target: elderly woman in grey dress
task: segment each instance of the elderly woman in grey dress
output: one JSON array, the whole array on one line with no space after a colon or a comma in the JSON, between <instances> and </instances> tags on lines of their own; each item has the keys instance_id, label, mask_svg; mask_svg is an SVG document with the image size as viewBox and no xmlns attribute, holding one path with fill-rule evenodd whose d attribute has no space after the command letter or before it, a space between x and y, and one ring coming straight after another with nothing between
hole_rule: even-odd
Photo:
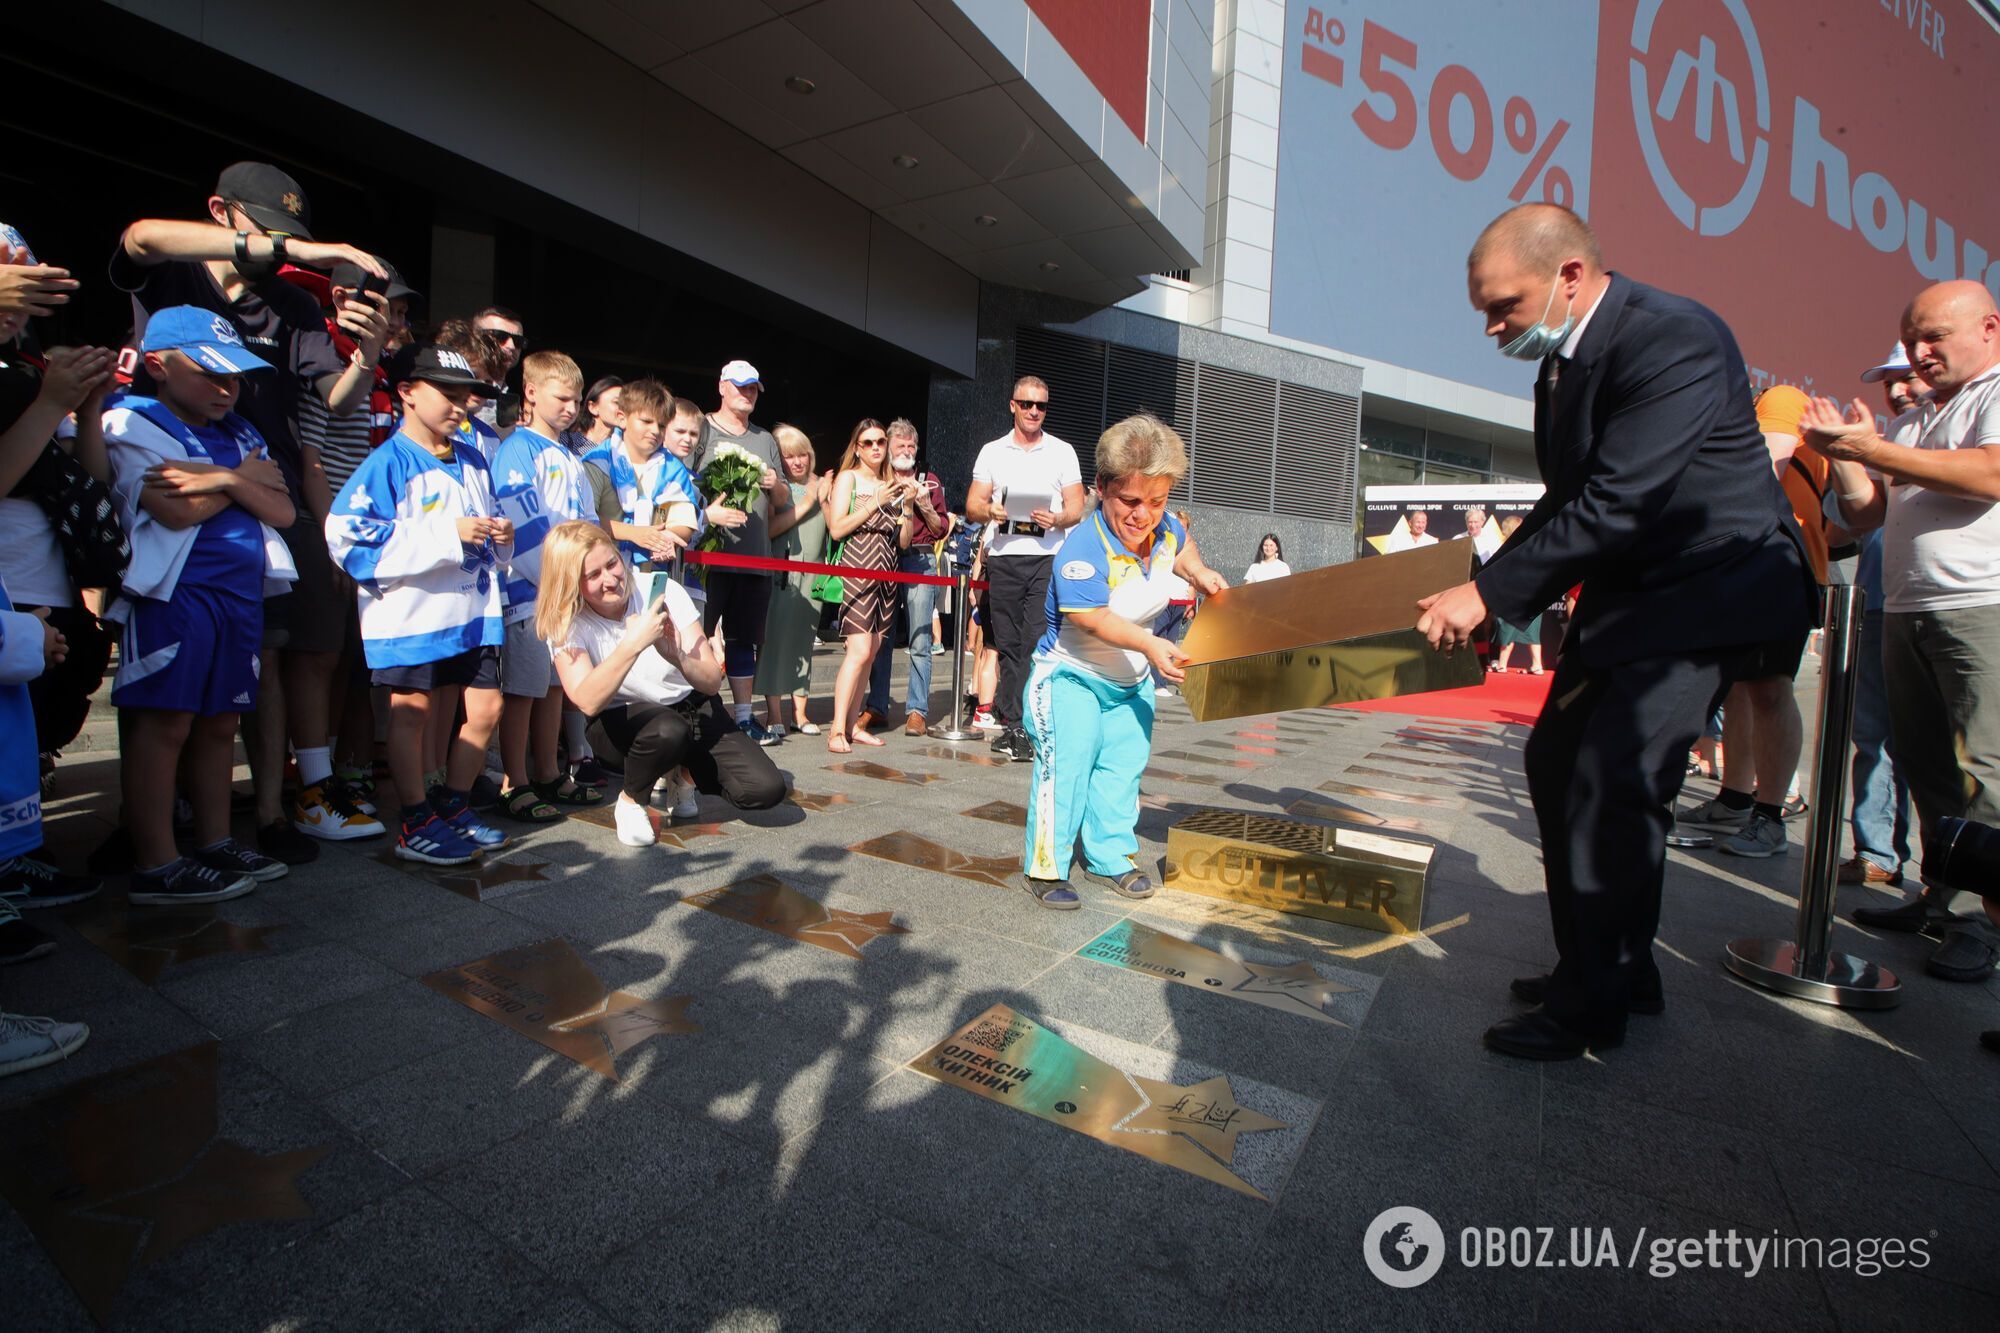
<instances>
[{"instance_id":1,"label":"elderly woman in grey dress","mask_svg":"<svg viewBox=\"0 0 2000 1333\"><path fill-rule=\"evenodd\" d=\"M768 730L778 739L786 733L782 700L789 694L793 702L793 730L818 735L821 729L807 719L807 698L820 605L809 596L814 575L800 572L777 573L753 689L766 697ZM773 428L793 502L789 510L771 517L772 556L785 560L817 562L824 561L828 536L824 506L829 479L813 476L814 448L805 433L784 423Z\"/></svg>"}]
</instances>

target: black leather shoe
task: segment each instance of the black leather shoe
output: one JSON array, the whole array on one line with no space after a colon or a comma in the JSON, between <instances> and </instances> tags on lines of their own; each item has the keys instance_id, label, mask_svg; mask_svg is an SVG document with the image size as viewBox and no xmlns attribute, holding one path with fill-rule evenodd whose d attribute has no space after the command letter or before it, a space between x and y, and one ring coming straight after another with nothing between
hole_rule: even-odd
<instances>
[{"instance_id":1,"label":"black leather shoe","mask_svg":"<svg viewBox=\"0 0 2000 1333\"><path fill-rule=\"evenodd\" d=\"M1860 907L1853 911L1852 918L1856 924L1870 928L1902 933L1919 933L1928 928L1944 925L1955 920L1954 914L1941 907L1927 894L1893 908Z\"/></svg>"},{"instance_id":2,"label":"black leather shoe","mask_svg":"<svg viewBox=\"0 0 2000 1333\"><path fill-rule=\"evenodd\" d=\"M1549 979L1548 973L1533 976L1517 978L1510 983L1510 991L1514 997L1530 1004L1541 1004L1544 1000ZM1645 995L1635 994L1629 1002L1629 1013L1651 1016L1662 1014L1665 1008L1664 996L1659 994Z\"/></svg>"},{"instance_id":3,"label":"black leather shoe","mask_svg":"<svg viewBox=\"0 0 2000 1333\"><path fill-rule=\"evenodd\" d=\"M1484 1033L1484 1045L1498 1052L1526 1059L1552 1061L1580 1058L1588 1051L1608 1049L1623 1043L1623 1032L1592 1037L1567 1027L1541 1009L1501 1020Z\"/></svg>"}]
</instances>

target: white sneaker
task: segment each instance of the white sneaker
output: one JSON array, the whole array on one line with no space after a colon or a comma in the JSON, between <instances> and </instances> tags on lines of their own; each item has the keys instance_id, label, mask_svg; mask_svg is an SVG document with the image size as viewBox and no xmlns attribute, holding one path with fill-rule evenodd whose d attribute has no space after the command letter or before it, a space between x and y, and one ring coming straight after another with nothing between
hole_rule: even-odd
<instances>
[{"instance_id":1,"label":"white sneaker","mask_svg":"<svg viewBox=\"0 0 2000 1333\"><path fill-rule=\"evenodd\" d=\"M49 1018L0 1013L0 1077L32 1070L66 1058L80 1048L90 1035L86 1024L75 1022L59 1022Z\"/></svg>"},{"instance_id":2,"label":"white sneaker","mask_svg":"<svg viewBox=\"0 0 2000 1333\"><path fill-rule=\"evenodd\" d=\"M692 784L672 786L669 796L669 812L674 819L692 821L700 817L699 795L697 788Z\"/></svg>"},{"instance_id":3,"label":"white sneaker","mask_svg":"<svg viewBox=\"0 0 2000 1333\"><path fill-rule=\"evenodd\" d=\"M784 723L775 723L767 728L767 734L775 740L781 741L787 736L787 729Z\"/></svg>"},{"instance_id":4,"label":"white sneaker","mask_svg":"<svg viewBox=\"0 0 2000 1333\"><path fill-rule=\"evenodd\" d=\"M621 797L614 802L616 835L621 844L637 847L654 845L657 841L650 810L646 807Z\"/></svg>"}]
</instances>

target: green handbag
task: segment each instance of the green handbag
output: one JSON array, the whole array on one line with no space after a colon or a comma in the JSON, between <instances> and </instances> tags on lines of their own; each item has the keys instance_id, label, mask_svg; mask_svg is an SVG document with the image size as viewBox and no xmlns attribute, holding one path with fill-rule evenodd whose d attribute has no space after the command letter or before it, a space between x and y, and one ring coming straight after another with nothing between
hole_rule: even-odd
<instances>
[{"instance_id":1,"label":"green handbag","mask_svg":"<svg viewBox=\"0 0 2000 1333\"><path fill-rule=\"evenodd\" d=\"M809 586L809 595L811 599L822 603L838 605L844 601L844 579L839 575L821 574L815 576ZM846 539L835 542L824 563L838 564Z\"/></svg>"}]
</instances>

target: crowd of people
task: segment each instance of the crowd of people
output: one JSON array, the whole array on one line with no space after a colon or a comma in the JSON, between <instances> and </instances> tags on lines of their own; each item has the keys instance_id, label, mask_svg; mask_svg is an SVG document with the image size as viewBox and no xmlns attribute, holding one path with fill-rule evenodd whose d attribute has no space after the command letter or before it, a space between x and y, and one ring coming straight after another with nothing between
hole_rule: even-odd
<instances>
[{"instance_id":1,"label":"crowd of people","mask_svg":"<svg viewBox=\"0 0 2000 1333\"><path fill-rule=\"evenodd\" d=\"M126 349L39 347L31 326L82 287L68 266L43 263L15 229L0 229L0 546L0 703L12 716L0 777L0 962L25 962L55 947L20 911L86 901L120 872L139 907L224 903L317 858L320 842L388 838L397 857L449 868L504 849L510 823L538 825L608 802L619 843L654 845L663 818L695 818L704 791L746 810L775 806L788 790L769 750L797 733L840 753L882 745L895 660L908 651L904 732L926 736L943 620L971 616L974 721L1001 756L1034 763L1035 788L1063 793L1026 835L1028 884L1044 907L1075 906L1050 829L1076 841L1091 791L1137 785L1132 727L1150 733L1152 692L1179 680L1179 651L1151 627L1184 618L1193 587L1222 588L1164 502L1188 461L1171 429L1140 417L1107 433L1089 498L1073 447L1045 431L1049 387L1029 376L1012 388L1013 429L981 451L965 512L954 515L908 418L856 423L834 468L819 473L813 441L792 426L756 423L763 379L747 360L726 362L710 409L649 377L592 380L561 350L530 349L526 321L503 307L422 322L422 296L379 254L314 237L306 192L275 166L240 162L221 173L200 220L140 219L117 239L108 279L132 300ZM118 833L80 865L57 865L42 845L40 806L113 658L122 805ZM88 1037L85 1024L0 1014L0 1074L62 1058ZM1128 896L1146 895L1129 818L1083 824L1088 864ZM1056 737L1022 710L1033 662L1057 713L1116 721ZM807 716L813 654L819 642L842 645L829 724ZM232 831L238 733L252 775L255 837ZM954 564L987 586L972 608L949 604Z\"/></svg>"}]
</instances>

